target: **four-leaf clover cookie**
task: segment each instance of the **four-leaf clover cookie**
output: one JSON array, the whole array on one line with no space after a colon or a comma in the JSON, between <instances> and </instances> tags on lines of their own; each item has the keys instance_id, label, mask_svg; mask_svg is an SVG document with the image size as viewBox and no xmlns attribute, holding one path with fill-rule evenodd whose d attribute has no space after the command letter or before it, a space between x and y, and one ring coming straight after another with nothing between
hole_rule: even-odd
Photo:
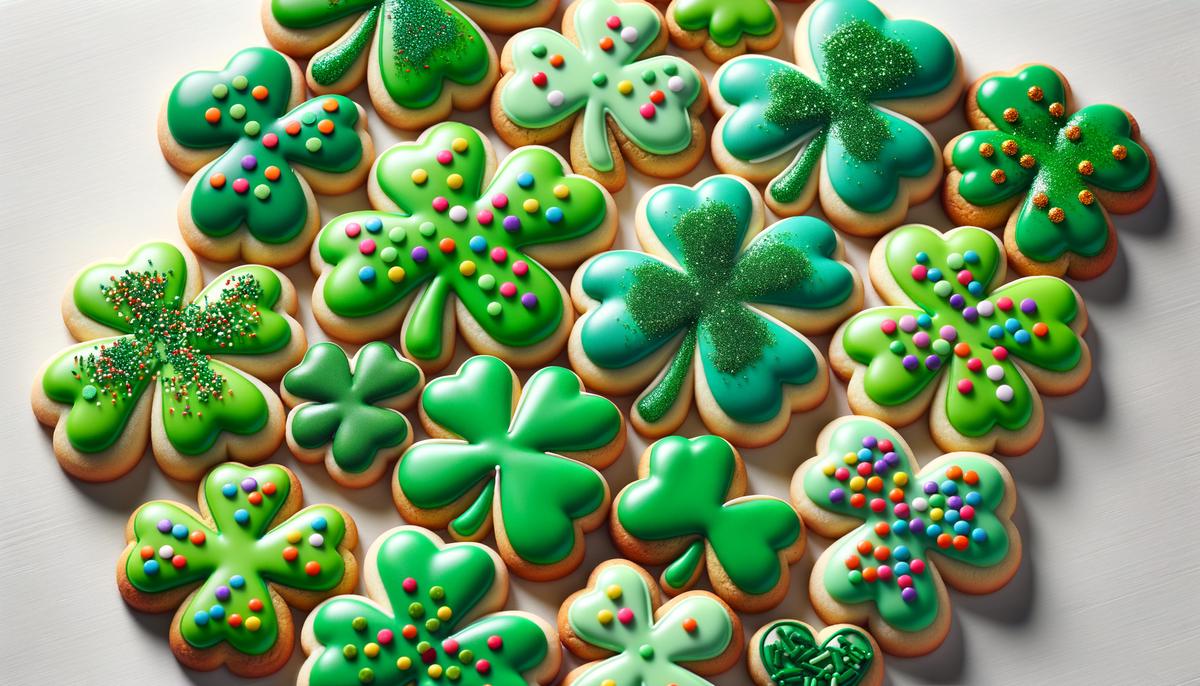
<instances>
[{"instance_id":1,"label":"four-leaf clover cookie","mask_svg":"<svg viewBox=\"0 0 1200 686\"><path fill-rule=\"evenodd\" d=\"M818 0L805 12L796 30L795 65L767 56L743 56L723 65L714 76L714 106L722 116L713 135L713 158L720 169L766 185L766 202L777 214L802 215L819 195L823 212L835 226L854 235L875 236L901 223L909 207L932 196L941 180L942 162L936 140L916 122L938 119L952 108L962 90L961 64L952 41L934 27L916 20L892 20L868 0Z\"/></svg>"},{"instance_id":2,"label":"four-leaf clover cookie","mask_svg":"<svg viewBox=\"0 0 1200 686\"><path fill-rule=\"evenodd\" d=\"M846 622L868 626L885 651L902 656L918 656L934 651L944 640L950 628L951 612L945 584L972 594L990 593L1005 585L1015 575L1021 559L1021 540L1010 518L1016 503L1016 489L1009 472L993 458L976 452L947 453L920 469L900 434L877 419L848 415L829 424L817 438L817 455L800 466L792 482L791 495L806 524L820 535L837 539L816 561L810 577L810 596L817 614L828 623Z\"/></svg>"},{"instance_id":3,"label":"four-leaf clover cookie","mask_svg":"<svg viewBox=\"0 0 1200 686\"><path fill-rule=\"evenodd\" d=\"M564 644L577 656L591 661L573 670L565 677L564 686L589 686L673 684L677 686L709 686L709 682L700 675L713 675L729 669L741 657L743 637L741 622L732 609L714 595L703 591L689 591L660 606L658 590L648 573L633 563L622 560L610 560L599 565L590 576L587 587L566 599L558 613L559 630Z\"/></svg>"},{"instance_id":4,"label":"four-leaf clover cookie","mask_svg":"<svg viewBox=\"0 0 1200 686\"><path fill-rule=\"evenodd\" d=\"M328 599L309 615L302 633L302 645L309 657L302 668L297 683L301 686L353 686L366 683L381 686L519 686L549 683L560 669L561 651L555 629L536 616L520 612L498 612L508 597L508 576L504 564L492 550L475 543L444 544L437 536L419 527L403 526L384 533L372 545L364 562L366 596L348 595Z\"/></svg>"},{"instance_id":5,"label":"four-leaf clover cookie","mask_svg":"<svg viewBox=\"0 0 1200 686\"><path fill-rule=\"evenodd\" d=\"M532 374L523 390L511 369L495 357L479 356L467 360L456 374L432 380L421 395L421 424L433 439L420 442L408 450L397 464L393 495L404 520L433 528L448 528L451 536L460 540L481 540L494 529L499 552L512 571L525 578L544 580L564 577L580 565L584 551L583 534L604 524L611 498L608 485L599 471L615 461L624 445L625 433L622 415L610 400L584 392L581 381L570 370L552 365Z\"/></svg>"},{"instance_id":6,"label":"four-leaf clover cookie","mask_svg":"<svg viewBox=\"0 0 1200 686\"><path fill-rule=\"evenodd\" d=\"M306 344L303 330L291 315L297 311L297 297L289 279L269 267L246 265L227 271L201 290L202 274L194 258L168 243L147 243L136 250L124 264L99 263L82 270L63 300L64 323L79 342L59 353L41 369L31 398L35 415L45 425L54 427L54 450L62 467L71 475L89 481L111 481L133 469L150 443L159 465L172 478L196 481L209 467L230 457L245 461L260 461L273 453L283 441L284 409L274 391L254 376L276 378L300 359Z\"/></svg>"},{"instance_id":7,"label":"four-leaf clover cookie","mask_svg":"<svg viewBox=\"0 0 1200 686\"><path fill-rule=\"evenodd\" d=\"M1127 111L1109 104L1090 105L1073 113L1069 86L1058 70L1033 63L1008 73L991 73L978 80L967 93L966 108L967 122L977 130L958 135L945 149L945 159L950 168L945 187L945 208L951 219L961 224L995 228L1005 226L1004 242L1010 263L1019 273L1093 278L1104 272L1116 258L1117 237L1108 212L1129 213L1143 208L1153 196L1157 177L1154 159L1140 138L1137 123Z\"/></svg>"},{"instance_id":8,"label":"four-leaf clover cookie","mask_svg":"<svg viewBox=\"0 0 1200 686\"><path fill-rule=\"evenodd\" d=\"M862 305L862 285L852 267L841 261L842 247L836 234L826 223L811 217L784 219L763 231L763 209L757 193L747 182L732 176L716 176L691 187L667 184L645 195L637 210L637 234L644 252L617 249L594 258L578 269L571 289L577 308L587 311L575 327L568 350L572 364L590 386L607 393L626 394L642 389L630 413L637 431L655 437L671 433L683 422L694 395L699 414L710 431L738 445L758 446L772 442L784 433L792 413L816 407L827 396L828 374L822 354L801 333L827 332Z\"/></svg>"},{"instance_id":9,"label":"four-leaf clover cookie","mask_svg":"<svg viewBox=\"0 0 1200 686\"><path fill-rule=\"evenodd\" d=\"M740 611L756 612L769 609L783 600L789 585L788 565L798 560L804 552L805 536L801 522L791 505L777 498L745 494L747 477L741 457L727 441L711 435L690 439L674 436L659 440L646 449L638 466L638 479L624 488L616 497L611 518L613 538L621 552L637 562L667 565L660 578L661 589L673 596L694 586L706 565L713 588L721 598Z\"/></svg>"},{"instance_id":10,"label":"four-leaf clover cookie","mask_svg":"<svg viewBox=\"0 0 1200 686\"><path fill-rule=\"evenodd\" d=\"M202 257L222 261L244 260L275 266L287 266L304 258L321 223L313 191L329 194L346 193L364 184L375 153L362 108L344 96L323 96L304 101L304 81L296 64L282 54L266 48L247 48L235 54L221 71L194 71L179 81L170 94L159 117L158 139L165 157L172 166L191 176L177 210L184 242Z\"/></svg>"},{"instance_id":11,"label":"four-leaf clover cookie","mask_svg":"<svg viewBox=\"0 0 1200 686\"><path fill-rule=\"evenodd\" d=\"M512 146L551 142L571 131L570 159L576 171L597 180L612 192L621 189L626 181L625 161L647 175L666 178L678 177L693 169L703 156L707 139L698 117L709 102L704 80L695 67L682 58L662 54L668 39L659 10L640 0L579 0L566 8L561 34L547 28L535 28L517 34L506 44L500 65L505 73L493 95L491 118L499 136Z\"/></svg>"},{"instance_id":12,"label":"four-leaf clover cookie","mask_svg":"<svg viewBox=\"0 0 1200 686\"><path fill-rule=\"evenodd\" d=\"M877 417L899 427L914 421L928 409L932 437L942 449L1022 454L1034 447L1043 432L1044 414L1039 391L1054 395L1071 394L1085 383L1091 371L1090 351L1082 336L1088 324L1083 298L1063 280L1049 276L1025 277L1004 285L1005 257L999 241L992 233L976 227L961 227L942 235L928 226L910 225L895 230L877 243L871 257L870 277L887 306L869 309L848 320L834 335L829 356L835 372L849 380L848 401L853 412Z\"/></svg>"},{"instance_id":13,"label":"four-leaf clover cookie","mask_svg":"<svg viewBox=\"0 0 1200 686\"><path fill-rule=\"evenodd\" d=\"M157 500L144 504L131 516L125 532L128 544L118 563L118 586L125 601L142 612L166 612L178 609L171 623L169 641L178 660L191 669L210 670L226 665L233 673L251 678L272 673L285 665L295 647L291 607L309 609L325 597L350 591L357 583L357 565L352 552L357 543L357 530L351 517L332 505L313 505L301 510L302 486L291 471L275 464L253 468L232 462L217 466L205 477L198 494L199 511L171 501Z\"/></svg>"},{"instance_id":14,"label":"four-leaf clover cookie","mask_svg":"<svg viewBox=\"0 0 1200 686\"><path fill-rule=\"evenodd\" d=\"M883 656L871 635L856 626L844 624L830 626L818 631L808 624L797 620L785 619L773 621L765 625L750 638L746 665L753 682L759 686L879 686L883 681Z\"/></svg>"},{"instance_id":15,"label":"four-leaf clover cookie","mask_svg":"<svg viewBox=\"0 0 1200 686\"><path fill-rule=\"evenodd\" d=\"M379 156L368 188L374 211L354 212L337 217L323 229L313 249L313 265L321 274L312 295L314 314L324 330L340 338L356 341L380 339L403 327L400 341L405 355L430 372L445 367L454 352L455 323L472 349L527 367L548 362L561 351L574 318L564 289L546 267L567 267L612 245L616 230L616 212L608 193L592 180L572 174L563 160L549 148L529 147L512 152L497 168L490 144L478 130L459 123L444 123L427 130L417 142L397 144Z\"/></svg>"},{"instance_id":16,"label":"four-leaf clover cookie","mask_svg":"<svg viewBox=\"0 0 1200 686\"><path fill-rule=\"evenodd\" d=\"M413 441L411 425L402 412L414 404L424 383L424 376L419 367L404 358L387 342L375 341L365 345L350 359L342 348L330 342L317 343L308 350L300 364L285 374L281 386L282 399L292 408L287 417L286 440L293 454L303 462L323 463L335 481L347 487L366 487L382 477L390 460L399 456Z\"/></svg>"},{"instance_id":17,"label":"four-leaf clover cookie","mask_svg":"<svg viewBox=\"0 0 1200 686\"><path fill-rule=\"evenodd\" d=\"M704 53L710 60L720 63L747 52L765 52L775 47L783 37L782 18L773 0L672 0L665 14L668 29L673 43L687 49L702 48Z\"/></svg>"}]
</instances>

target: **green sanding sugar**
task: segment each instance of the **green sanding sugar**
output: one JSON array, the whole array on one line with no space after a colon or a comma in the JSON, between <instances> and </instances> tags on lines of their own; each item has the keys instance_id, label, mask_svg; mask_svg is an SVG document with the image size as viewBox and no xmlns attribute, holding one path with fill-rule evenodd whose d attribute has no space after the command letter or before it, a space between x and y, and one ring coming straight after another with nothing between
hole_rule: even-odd
<instances>
[{"instance_id":1,"label":"green sanding sugar","mask_svg":"<svg viewBox=\"0 0 1200 686\"><path fill-rule=\"evenodd\" d=\"M825 38L821 45L821 50L825 57L825 82L847 97L863 100L900 89L917 72L919 65L911 49L901 41L889 38L874 26L863 20L852 20Z\"/></svg>"},{"instance_id":2,"label":"green sanding sugar","mask_svg":"<svg viewBox=\"0 0 1200 686\"><path fill-rule=\"evenodd\" d=\"M774 71L767 77L767 85L771 98L763 114L766 121L785 127L812 121L828 122L834 114L834 107L830 95L825 88L810 79L799 71L784 68Z\"/></svg>"},{"instance_id":3,"label":"green sanding sugar","mask_svg":"<svg viewBox=\"0 0 1200 686\"><path fill-rule=\"evenodd\" d=\"M730 288L741 300L753 300L757 298L790 290L811 278L814 273L814 268L807 254L769 236L764 239L755 242L741 257L735 267L730 282Z\"/></svg>"},{"instance_id":4,"label":"green sanding sugar","mask_svg":"<svg viewBox=\"0 0 1200 686\"><path fill-rule=\"evenodd\" d=\"M375 5L367 14L363 20L349 36L314 58L311 64L311 73L317 84L330 85L342 79L367 47L374 35L380 12L380 5Z\"/></svg>"},{"instance_id":5,"label":"green sanding sugar","mask_svg":"<svg viewBox=\"0 0 1200 686\"><path fill-rule=\"evenodd\" d=\"M648 422L656 422L663 418L675 403L686 380L694 352L696 336L694 327L689 329L680 347L672 358L671 363L657 385L638 400L637 407L639 414Z\"/></svg>"},{"instance_id":6,"label":"green sanding sugar","mask_svg":"<svg viewBox=\"0 0 1200 686\"><path fill-rule=\"evenodd\" d=\"M725 280L736 258L741 236L738 219L732 207L727 203L709 200L697 207L683 212L676 221L675 232L683 252L684 265L691 274L698 275L715 284Z\"/></svg>"},{"instance_id":7,"label":"green sanding sugar","mask_svg":"<svg viewBox=\"0 0 1200 686\"><path fill-rule=\"evenodd\" d=\"M659 262L649 262L632 269L633 281L626 298L627 306L636 325L649 338L656 339L666 336L695 321L700 309L700 294L693 279Z\"/></svg>"},{"instance_id":8,"label":"green sanding sugar","mask_svg":"<svg viewBox=\"0 0 1200 686\"><path fill-rule=\"evenodd\" d=\"M824 149L828 133L828 127L824 127L816 133L793 163L771 184L770 191L773 197L780 202L789 203L797 200L807 185Z\"/></svg>"},{"instance_id":9,"label":"green sanding sugar","mask_svg":"<svg viewBox=\"0 0 1200 686\"><path fill-rule=\"evenodd\" d=\"M438 0L386 0L388 18L390 22L392 43L395 50L395 63L400 69L426 68L431 55L436 51L453 45L464 37L455 14Z\"/></svg>"}]
</instances>

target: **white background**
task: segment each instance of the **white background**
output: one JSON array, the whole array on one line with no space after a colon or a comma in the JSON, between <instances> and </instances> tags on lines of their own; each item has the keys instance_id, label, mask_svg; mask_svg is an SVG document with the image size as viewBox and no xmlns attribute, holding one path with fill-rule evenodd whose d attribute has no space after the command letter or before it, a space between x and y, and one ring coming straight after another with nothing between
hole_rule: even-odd
<instances>
[{"instance_id":1,"label":"white background","mask_svg":"<svg viewBox=\"0 0 1200 686\"><path fill-rule=\"evenodd\" d=\"M1042 60L1066 72L1079 105L1109 100L1134 112L1159 163L1161 184L1151 205L1136 215L1116 218L1122 250L1109 274L1080 286L1090 313L1094 374L1078 395L1047 401L1047 433L1031 454L1006 461L1021 489L1016 521L1024 541L1025 559L1010 586L985 598L953 593L953 630L944 646L924 659L887 659L890 683L1042 684L1171 684L1200 682L1200 531L1194 497L1200 487L1200 439L1196 365L1200 198L1197 135L1200 3L1113 0L964 2L883 2L893 16L919 16L942 28L960 47L969 80L986 71ZM169 168L159 153L153 128L161 101L177 79L192 69L218 68L239 48L264 43L256 0L122 0L115 2L6 0L0 19L0 70L5 98L0 110L0 204L4 219L0 346L0 432L5 470L0 482L0 681L12 684L213 684L237 681L224 670L202 675L179 667L166 644L169 615L144 615L128 610L117 593L113 574L128 514L144 500L166 497L194 503L195 486L166 480L150 457L117 484L85 485L61 473L50 448L50 433L35 422L27 401L35 370L70 340L59 315L59 300L77 269L99 258L123 258L138 243L152 239L178 240L174 209L186 179ZM813 452L815 435L828 420L847 412L842 385L835 381L830 399L815 411L795 418L783 439L768 449L745 451L753 491L784 495L793 469ZM307 501L336 503L356 517L364 546L399 521L385 481L360 492L336 488L321 467L299 466ZM615 554L603 529L588 536L585 568L567 579L541 584L516 581L511 604L552 617L560 600L581 586L590 566ZM813 558L828 543L810 536L809 553L792 568L793 587L783 605L771 613L744 616L748 634L772 617L815 619L805 592ZM618 247L633 247L632 208L653 182L632 173L630 186L615 196L623 214ZM630 480L644 441L632 434L625 455L605 473L615 491ZM313 278L302 264L287 271L301 292L301 319L312 341L324 339L306 307ZM368 205L362 192L320 200L324 219ZM371 115L370 129L379 150L414 135L392 130ZM923 421L903 431L924 462L934 456ZM937 199L914 209L909 218L949 228ZM930 127L942 144L965 127L959 110ZM773 53L790 59L792 29L804 6L784 6L788 37ZM299 648L290 663L266 684L292 684L302 658ZM848 240L851 260L862 269L871 241ZM485 112L454 116L488 131ZM691 184L714 172L707 162L682 181ZM720 684L748 683L740 664ZM693 413L682 433L704 433ZM697 51L689 56L711 76L712 66ZM296 468L285 448L274 459ZM352 96L371 108L363 89ZM206 263L208 277L223 270Z\"/></svg>"}]
</instances>

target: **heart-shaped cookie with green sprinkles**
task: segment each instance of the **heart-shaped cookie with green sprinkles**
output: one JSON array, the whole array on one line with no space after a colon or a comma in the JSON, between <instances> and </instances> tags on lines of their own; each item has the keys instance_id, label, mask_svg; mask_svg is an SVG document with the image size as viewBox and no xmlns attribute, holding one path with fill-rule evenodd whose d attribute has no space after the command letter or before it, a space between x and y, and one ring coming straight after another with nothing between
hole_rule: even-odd
<instances>
[{"instance_id":1,"label":"heart-shaped cookie with green sprinkles","mask_svg":"<svg viewBox=\"0 0 1200 686\"><path fill-rule=\"evenodd\" d=\"M794 620L777 620L766 625L751 638L748 663L748 668L753 681L760 686L876 686L883 681L883 658L873 638L862 629L851 625L841 624L828 627L818 632L807 624Z\"/></svg>"}]
</instances>

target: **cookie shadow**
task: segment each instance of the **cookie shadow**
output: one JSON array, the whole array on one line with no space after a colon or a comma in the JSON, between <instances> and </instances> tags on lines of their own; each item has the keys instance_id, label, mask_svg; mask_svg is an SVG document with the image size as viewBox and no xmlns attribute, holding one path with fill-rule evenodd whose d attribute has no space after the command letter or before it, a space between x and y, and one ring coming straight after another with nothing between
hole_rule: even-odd
<instances>
[{"instance_id":1,"label":"cookie shadow","mask_svg":"<svg viewBox=\"0 0 1200 686\"><path fill-rule=\"evenodd\" d=\"M1090 327L1084 336L1091 353L1091 372L1084 386L1072 394L1063 396L1043 396L1048 426L1057 416L1064 416L1090 423L1099 423L1104 421L1108 408L1106 387L1103 379L1104 361L1104 341L1096 327Z\"/></svg>"},{"instance_id":2,"label":"cookie shadow","mask_svg":"<svg viewBox=\"0 0 1200 686\"><path fill-rule=\"evenodd\" d=\"M902 658L889 655L885 657L887 671L894 670L926 683L949 684L962 684L966 664L965 655L965 643L961 627L961 621L952 601L951 612L952 616L950 630L944 643L934 652L918 658ZM960 599L955 596L954 601Z\"/></svg>"},{"instance_id":3,"label":"cookie shadow","mask_svg":"<svg viewBox=\"0 0 1200 686\"><path fill-rule=\"evenodd\" d=\"M1094 279L1083 281L1070 281L1086 303L1118 304L1127 300L1133 286L1130 276L1131 270L1129 259L1126 250L1126 246L1122 246L1118 250L1113 263L1106 272Z\"/></svg>"},{"instance_id":4,"label":"cookie shadow","mask_svg":"<svg viewBox=\"0 0 1200 686\"><path fill-rule=\"evenodd\" d=\"M1031 451L1021 456L1004 460L1004 464L1018 484L1027 484L1038 487L1051 487L1058 483L1061 477L1062 465L1062 458L1056 432L1052 422L1047 422L1040 440Z\"/></svg>"},{"instance_id":5,"label":"cookie shadow","mask_svg":"<svg viewBox=\"0 0 1200 686\"><path fill-rule=\"evenodd\" d=\"M1150 237L1150 236L1161 237L1173 231L1173 205L1166 178L1160 167L1157 179L1157 186L1149 203L1143 209L1128 215L1119 215L1113 220L1119 233Z\"/></svg>"},{"instance_id":6,"label":"cookie shadow","mask_svg":"<svg viewBox=\"0 0 1200 686\"><path fill-rule=\"evenodd\" d=\"M65 472L61 472L63 476L77 492L91 502L108 510L129 514L144 501L144 495L147 491L152 471L158 469L157 464L150 450L148 448L133 470L121 477L110 482L96 483L85 482L71 476ZM47 428L47 435L54 431Z\"/></svg>"},{"instance_id":7,"label":"cookie shadow","mask_svg":"<svg viewBox=\"0 0 1200 686\"><path fill-rule=\"evenodd\" d=\"M1037 566L1030 551L1037 534L1024 510L1023 501L1019 501L1012 517L1012 521L1020 533L1022 559L1015 575L1005 586L994 592L982 595L956 594L954 600L962 610L1010 627L1018 627L1030 623L1037 603Z\"/></svg>"}]
</instances>

